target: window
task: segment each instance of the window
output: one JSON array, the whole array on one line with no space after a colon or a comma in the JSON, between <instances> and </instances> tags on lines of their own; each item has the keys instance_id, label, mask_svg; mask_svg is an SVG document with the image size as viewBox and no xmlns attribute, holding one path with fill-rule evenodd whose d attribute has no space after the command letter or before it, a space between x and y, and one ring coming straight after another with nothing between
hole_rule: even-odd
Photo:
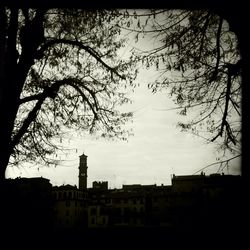
<instances>
[{"instance_id":1,"label":"window","mask_svg":"<svg viewBox=\"0 0 250 250\"><path fill-rule=\"evenodd\" d=\"M96 220L95 217L92 217L91 222L91 224L96 224Z\"/></svg>"},{"instance_id":2,"label":"window","mask_svg":"<svg viewBox=\"0 0 250 250\"><path fill-rule=\"evenodd\" d=\"M70 202L71 201L67 200L66 200L65 204L66 202L66 207L69 207L70 206Z\"/></svg>"}]
</instances>

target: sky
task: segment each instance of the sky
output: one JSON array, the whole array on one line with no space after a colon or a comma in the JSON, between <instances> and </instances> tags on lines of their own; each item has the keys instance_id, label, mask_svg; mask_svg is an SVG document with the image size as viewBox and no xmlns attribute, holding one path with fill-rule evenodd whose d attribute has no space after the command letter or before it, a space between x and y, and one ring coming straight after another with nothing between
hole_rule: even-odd
<instances>
[{"instance_id":1,"label":"sky","mask_svg":"<svg viewBox=\"0 0 250 250\"><path fill-rule=\"evenodd\" d=\"M62 161L57 167L46 167L42 166L36 167L31 166L21 167L9 167L6 171L6 178L27 177L41 177L48 178L53 185L78 185L78 176L79 156L83 153L88 156L88 187L92 187L92 181L108 181L109 188L121 188L123 184L144 184L171 185L171 177L173 174L178 175L191 175L210 164L214 163L218 154L214 143L208 144L205 140L201 138L186 132L181 132L177 125L184 118L178 114L178 110L172 108L177 107L165 91L154 94L147 88L148 81L153 80L156 74L153 69L149 70L144 69L140 71L137 81L140 84L130 96L134 103L122 107L123 110L134 112L133 122L125 125L129 128L132 128L134 136L129 137L127 141L108 141L104 139L97 139L86 134L84 137L80 138L75 135L68 141L64 141L66 147L73 149L71 152L61 157ZM121 52L122 56L128 55L128 51L134 46L141 47L148 46L152 46L152 40L142 41L143 44L136 44L128 43L123 52ZM224 173L235 174L240 174L240 160L238 159L231 163L231 169L225 169ZM217 171L218 164L206 169L205 173L210 174Z\"/></svg>"},{"instance_id":2,"label":"sky","mask_svg":"<svg viewBox=\"0 0 250 250\"><path fill-rule=\"evenodd\" d=\"M133 122L127 124L127 128L132 128L134 135L129 137L128 141L108 141L104 139L97 139L87 135L82 138L74 137L69 141L64 143L70 148L76 148L73 152L62 157L63 161L56 167L43 167L35 168L31 166L7 169L6 176L11 178L22 177L41 177L48 178L53 185L78 185L78 176L79 156L83 153L88 156L88 187L92 187L92 181L108 181L109 188L121 188L123 184L144 184L171 185L171 175L190 175L204 167L214 162L218 154L213 143L209 144L203 139L189 133L180 131L176 124L182 119L177 110L164 111L164 109L170 109L176 107L168 95L163 91L153 95L147 87L146 81L153 77L152 73L145 70L141 72L138 80L141 84L131 96L133 102L122 109L135 112ZM225 170L225 174L240 174L240 161L236 160L229 171ZM207 168L206 174L210 174L217 171L218 165Z\"/></svg>"}]
</instances>

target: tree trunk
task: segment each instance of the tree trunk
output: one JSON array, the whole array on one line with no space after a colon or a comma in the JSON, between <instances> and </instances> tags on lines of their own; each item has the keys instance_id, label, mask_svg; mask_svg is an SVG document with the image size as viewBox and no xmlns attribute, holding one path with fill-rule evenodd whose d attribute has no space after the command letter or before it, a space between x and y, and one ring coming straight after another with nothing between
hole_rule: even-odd
<instances>
[{"instance_id":1,"label":"tree trunk","mask_svg":"<svg viewBox=\"0 0 250 250\"><path fill-rule=\"evenodd\" d=\"M4 117L2 115L3 100L4 94L4 84L3 84L5 80L4 74L5 70L5 55L6 35L6 25L7 27L5 8L1 6L0 11L0 120L1 118L0 125L0 174L0 180L2 180L4 176L6 170L2 171L5 167L1 167L5 165L4 163L3 156L7 154L4 152L5 146L4 148L2 144L4 144L3 121Z\"/></svg>"},{"instance_id":2,"label":"tree trunk","mask_svg":"<svg viewBox=\"0 0 250 250\"><path fill-rule=\"evenodd\" d=\"M16 50L16 46L18 23L18 9L11 9L10 21L8 27L7 26L5 9L1 9L1 13L0 14L4 16L1 20L0 28L1 38L0 46L1 48L0 77L1 83L0 92L0 115L1 119L0 128L0 181L5 178L5 171L9 161L10 155L10 146L11 136L18 107L18 100L20 93L20 89L16 85L16 73L17 65Z\"/></svg>"},{"instance_id":3,"label":"tree trunk","mask_svg":"<svg viewBox=\"0 0 250 250\"><path fill-rule=\"evenodd\" d=\"M43 33L43 19L45 11L43 10L38 10L31 23L25 22L25 29L26 31L23 38L22 51L18 61L17 52L18 17L18 9L12 8L10 11L10 18L8 27L6 30L6 21L3 17L0 21L0 50L1 54L0 63L0 78L1 82L0 93L0 116L1 120L0 125L0 182L5 178L5 172L15 145L12 144L12 135L16 117L18 112L20 96L29 71L34 62L35 53L42 41L42 37L36 35ZM5 9L1 9L1 14L5 14Z\"/></svg>"}]
</instances>

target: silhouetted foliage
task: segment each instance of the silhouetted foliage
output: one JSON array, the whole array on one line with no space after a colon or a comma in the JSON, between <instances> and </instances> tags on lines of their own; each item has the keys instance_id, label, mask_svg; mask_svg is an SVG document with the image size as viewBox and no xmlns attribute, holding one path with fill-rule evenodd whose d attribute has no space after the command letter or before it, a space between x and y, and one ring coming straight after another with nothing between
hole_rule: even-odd
<instances>
[{"instance_id":1,"label":"silhouetted foliage","mask_svg":"<svg viewBox=\"0 0 250 250\"><path fill-rule=\"evenodd\" d=\"M1 119L0 132L0 148L1 154L0 163L3 174L8 163L13 164L19 164L26 162L54 164L53 158L48 158L62 148L60 144L68 131L88 131L104 137L115 137L123 139L127 138L129 131L123 130L122 125L133 115L129 113L120 113L116 108L129 101L124 92L123 86L133 85L133 79L137 76L132 63L120 59L117 53L122 47L125 40L119 38L120 28L114 25L114 19L117 14L116 10L109 11L103 10L88 11L81 9L28 9L6 8L2 7L0 15L0 47L1 51L0 66L0 74L2 85L0 91L0 115Z\"/></svg>"},{"instance_id":2,"label":"silhouetted foliage","mask_svg":"<svg viewBox=\"0 0 250 250\"><path fill-rule=\"evenodd\" d=\"M152 48L143 50L134 49L134 60L141 63L148 69L155 68L158 73L157 81L149 83L149 87L153 93L167 90L169 94L175 101L178 106L179 114L187 117L186 121L178 124L181 129L203 137L210 142L216 142L223 151L229 150L231 153L240 154L241 134L241 96L242 82L241 78L242 68L242 64L236 35L231 31L227 22L221 17L208 10L140 10L135 11L124 11L124 18L117 25L135 35L135 41L139 43L145 39L152 41Z\"/></svg>"}]
</instances>

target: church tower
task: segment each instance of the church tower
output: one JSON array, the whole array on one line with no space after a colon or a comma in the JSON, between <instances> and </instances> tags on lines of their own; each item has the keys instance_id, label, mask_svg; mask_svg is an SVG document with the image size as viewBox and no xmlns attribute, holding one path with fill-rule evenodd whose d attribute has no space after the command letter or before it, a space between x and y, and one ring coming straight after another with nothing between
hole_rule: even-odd
<instances>
[{"instance_id":1,"label":"church tower","mask_svg":"<svg viewBox=\"0 0 250 250\"><path fill-rule=\"evenodd\" d=\"M79 188L80 190L84 190L87 189L87 167L88 169L87 164L87 156L85 154L81 154L83 155L79 156L80 160L79 167Z\"/></svg>"}]
</instances>

